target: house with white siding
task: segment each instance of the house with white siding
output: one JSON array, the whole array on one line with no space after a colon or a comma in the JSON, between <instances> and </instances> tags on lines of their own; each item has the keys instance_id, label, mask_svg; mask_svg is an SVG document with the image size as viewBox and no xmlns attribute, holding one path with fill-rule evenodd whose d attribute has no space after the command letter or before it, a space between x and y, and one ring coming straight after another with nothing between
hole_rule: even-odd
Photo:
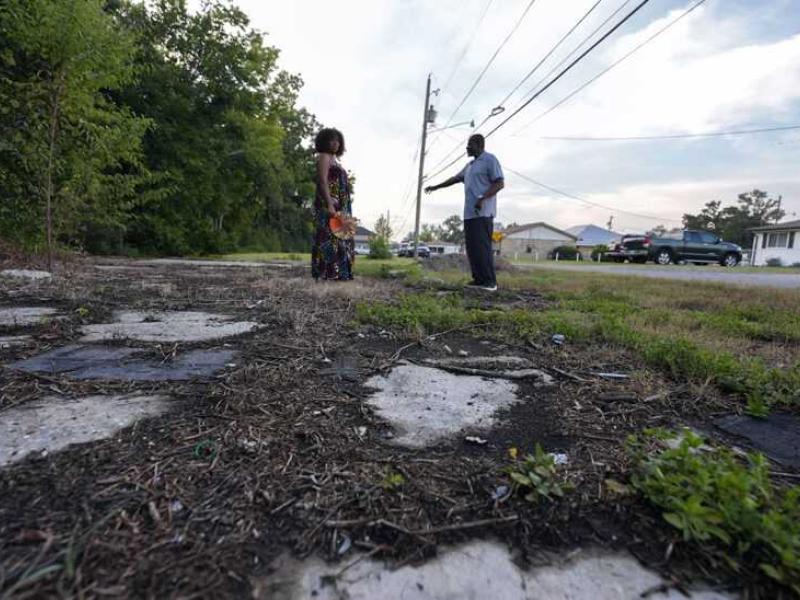
<instances>
[{"instance_id":1,"label":"house with white siding","mask_svg":"<svg viewBox=\"0 0 800 600\"><path fill-rule=\"evenodd\" d=\"M750 229L755 234L754 238L751 256L751 264L755 266L766 266L771 259L778 259L782 266L790 266L800 264L800 220L785 222Z\"/></svg>"},{"instance_id":2,"label":"house with white siding","mask_svg":"<svg viewBox=\"0 0 800 600\"><path fill-rule=\"evenodd\" d=\"M499 246L500 253L504 256L516 258L527 257L538 260L546 258L553 249L559 246L576 246L577 236L542 222L537 222L507 228L503 231L504 237Z\"/></svg>"}]
</instances>

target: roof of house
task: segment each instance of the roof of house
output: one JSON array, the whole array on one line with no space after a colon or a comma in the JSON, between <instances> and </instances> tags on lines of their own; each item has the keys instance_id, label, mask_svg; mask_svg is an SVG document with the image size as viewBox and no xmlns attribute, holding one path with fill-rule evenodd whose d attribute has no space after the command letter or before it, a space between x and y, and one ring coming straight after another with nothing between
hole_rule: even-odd
<instances>
[{"instance_id":1,"label":"roof of house","mask_svg":"<svg viewBox=\"0 0 800 600\"><path fill-rule=\"evenodd\" d=\"M566 231L576 236L578 244L595 246L596 245L607 244L610 242L621 238L621 234L615 232L592 224L586 224L571 227L566 229Z\"/></svg>"},{"instance_id":2,"label":"roof of house","mask_svg":"<svg viewBox=\"0 0 800 600\"><path fill-rule=\"evenodd\" d=\"M371 236L375 235L374 232L360 225L357 225L355 235L358 236Z\"/></svg>"},{"instance_id":3,"label":"roof of house","mask_svg":"<svg viewBox=\"0 0 800 600\"><path fill-rule=\"evenodd\" d=\"M800 220L786 222L763 226L752 228L750 228L750 231L760 232L764 231L783 230L800 230Z\"/></svg>"},{"instance_id":4,"label":"roof of house","mask_svg":"<svg viewBox=\"0 0 800 600\"><path fill-rule=\"evenodd\" d=\"M534 222L507 228L503 232L506 236L537 227L543 227L551 230L576 240L578 239L576 235L563 230L559 229L544 222Z\"/></svg>"}]
</instances>

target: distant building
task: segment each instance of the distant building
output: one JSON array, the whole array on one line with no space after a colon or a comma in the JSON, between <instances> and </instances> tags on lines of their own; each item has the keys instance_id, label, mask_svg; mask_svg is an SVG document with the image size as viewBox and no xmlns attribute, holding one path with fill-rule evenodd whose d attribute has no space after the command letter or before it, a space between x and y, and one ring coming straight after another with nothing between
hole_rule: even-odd
<instances>
[{"instance_id":1,"label":"distant building","mask_svg":"<svg viewBox=\"0 0 800 600\"><path fill-rule=\"evenodd\" d=\"M376 234L363 226L358 225L356 228L356 232L354 236L355 250L357 254L369 254L369 240Z\"/></svg>"},{"instance_id":2,"label":"distant building","mask_svg":"<svg viewBox=\"0 0 800 600\"><path fill-rule=\"evenodd\" d=\"M502 242L496 245L501 255L513 258L529 257L537 260L546 258L550 252L559 246L575 246L578 239L576 235L562 230L543 222L537 222L511 227L505 230Z\"/></svg>"},{"instance_id":3,"label":"distant building","mask_svg":"<svg viewBox=\"0 0 800 600\"><path fill-rule=\"evenodd\" d=\"M577 237L576 246L584 259L589 259L593 248L599 245L604 245L611 248L620 241L622 235L616 232L591 224L569 227L565 231Z\"/></svg>"},{"instance_id":4,"label":"distant building","mask_svg":"<svg viewBox=\"0 0 800 600\"><path fill-rule=\"evenodd\" d=\"M800 263L800 220L797 220L750 229L755 234L752 249L751 264L755 266L766 266L771 259L778 259L783 266L790 266Z\"/></svg>"}]
</instances>

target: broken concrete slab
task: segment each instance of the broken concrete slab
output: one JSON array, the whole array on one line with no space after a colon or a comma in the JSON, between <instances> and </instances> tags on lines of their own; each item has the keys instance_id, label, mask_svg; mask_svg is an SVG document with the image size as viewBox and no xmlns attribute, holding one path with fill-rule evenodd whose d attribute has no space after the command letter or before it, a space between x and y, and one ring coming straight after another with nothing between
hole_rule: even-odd
<instances>
[{"instance_id":1,"label":"broken concrete slab","mask_svg":"<svg viewBox=\"0 0 800 600\"><path fill-rule=\"evenodd\" d=\"M246 261L205 260L197 259L176 259L162 258L160 259L138 260L131 264L149 266L168 265L187 266L210 267L231 267L254 268L293 268L298 265L285 262L268 262Z\"/></svg>"},{"instance_id":2,"label":"broken concrete slab","mask_svg":"<svg viewBox=\"0 0 800 600\"><path fill-rule=\"evenodd\" d=\"M22 336L0 336L0 350L5 349L22 346L26 345L32 341L32 337L24 335Z\"/></svg>"},{"instance_id":3,"label":"broken concrete slab","mask_svg":"<svg viewBox=\"0 0 800 600\"><path fill-rule=\"evenodd\" d=\"M512 381L471 376L455 375L438 369L407 364L401 364L386 375L374 376L365 382L366 386L379 390L366 401L376 409L377 414L392 424L398 433L391 442L407 447L421 448L438 442L465 429L472 431L490 428L495 422L494 414L500 409L508 407L520 400L516 397L517 387Z\"/></svg>"},{"instance_id":4,"label":"broken concrete slab","mask_svg":"<svg viewBox=\"0 0 800 600\"><path fill-rule=\"evenodd\" d=\"M132 394L119 396L91 396L74 399L52 396L0 413L0 467L24 458L34 452L53 452L64 448L71 444L88 442L109 437L140 419L165 413L168 407L166 396L148 396Z\"/></svg>"},{"instance_id":5,"label":"broken concrete slab","mask_svg":"<svg viewBox=\"0 0 800 600\"><path fill-rule=\"evenodd\" d=\"M49 318L57 316L58 312L56 309L48 307L10 307L8 308L0 308L0 327L14 327L34 325L39 323Z\"/></svg>"},{"instance_id":6,"label":"broken concrete slab","mask_svg":"<svg viewBox=\"0 0 800 600\"><path fill-rule=\"evenodd\" d=\"M765 418L733 415L716 420L715 425L722 430L731 434L745 438L758 450L780 463L796 468L800 468L800 418L787 414L771 414Z\"/></svg>"},{"instance_id":7,"label":"broken concrete slab","mask_svg":"<svg viewBox=\"0 0 800 600\"><path fill-rule=\"evenodd\" d=\"M284 556L274 564L275 573L253 583L253 597L259 600L297 600L311 598L318 600L372 600L376 598L402 598L406 600L613 600L638 598L663 586L657 597L672 600L686 598L681 592L670 588L669 583L626 554L612 554L599 551L584 551L560 564L527 570L518 567L505 547L493 542L479 541L446 550L437 558L419 566L407 566L391 571L380 562L359 556L348 561L348 565L328 565L316 558L301 562ZM696 591L690 595L693 600L728 600L734 597L710 591Z\"/></svg>"},{"instance_id":8,"label":"broken concrete slab","mask_svg":"<svg viewBox=\"0 0 800 600\"><path fill-rule=\"evenodd\" d=\"M6 277L31 280L46 280L52 278L52 274L48 271L17 269L8 269L0 271L0 277Z\"/></svg>"},{"instance_id":9,"label":"broken concrete slab","mask_svg":"<svg viewBox=\"0 0 800 600\"><path fill-rule=\"evenodd\" d=\"M260 325L251 321L233 321L229 315L189 311L118 311L114 313L114 323L84 325L81 331L84 335L80 341L87 342L128 339L150 342L200 342L243 334L257 329Z\"/></svg>"},{"instance_id":10,"label":"broken concrete slab","mask_svg":"<svg viewBox=\"0 0 800 600\"><path fill-rule=\"evenodd\" d=\"M235 352L231 350L195 350L179 353L175 359L166 361L141 355L142 351L134 348L85 345L68 345L29 359L10 364L8 368L34 373L43 373L52 375L65 374L74 379L85 380L101 379L131 381L178 381L214 376L233 360Z\"/></svg>"}]
</instances>

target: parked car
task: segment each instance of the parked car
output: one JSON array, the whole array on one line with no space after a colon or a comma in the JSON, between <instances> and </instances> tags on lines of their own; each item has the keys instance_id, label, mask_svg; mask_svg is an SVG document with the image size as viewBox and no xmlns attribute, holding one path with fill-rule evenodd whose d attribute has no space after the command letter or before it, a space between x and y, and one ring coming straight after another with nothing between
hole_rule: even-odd
<instances>
[{"instance_id":1,"label":"parked car","mask_svg":"<svg viewBox=\"0 0 800 600\"><path fill-rule=\"evenodd\" d=\"M398 256L403 257L414 257L414 243L402 243L398 252ZM429 258L431 254L431 249L426 245L420 242L418 252L418 256L424 258Z\"/></svg>"},{"instance_id":2,"label":"parked car","mask_svg":"<svg viewBox=\"0 0 800 600\"><path fill-rule=\"evenodd\" d=\"M620 262L626 261L643 263L649 260L661 265L666 265L677 262L689 262L697 264L716 263L733 268L742 261L742 250L740 246L723 240L714 233L701 230L684 230L657 237L642 235L625 235L609 256Z\"/></svg>"}]
</instances>

